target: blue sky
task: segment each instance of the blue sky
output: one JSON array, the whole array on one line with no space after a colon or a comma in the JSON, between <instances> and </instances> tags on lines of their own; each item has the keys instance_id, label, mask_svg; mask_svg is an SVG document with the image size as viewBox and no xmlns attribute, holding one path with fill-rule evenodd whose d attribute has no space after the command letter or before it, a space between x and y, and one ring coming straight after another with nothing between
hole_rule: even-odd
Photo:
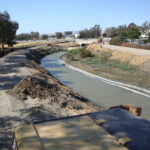
<instances>
[{"instance_id":1,"label":"blue sky","mask_svg":"<svg viewBox=\"0 0 150 150\"><path fill-rule=\"evenodd\" d=\"M144 21L150 21L150 0L0 0L0 11L2 12L6 10L10 13L12 19L18 21L20 26L18 32L19 33L23 32L38 31L41 33L53 33L57 31L66 31L70 30L77 31L82 29L89 28L93 25L98 24L104 29L111 26L117 26L123 24L129 24L130 22L134 22L140 26Z\"/></svg>"}]
</instances>

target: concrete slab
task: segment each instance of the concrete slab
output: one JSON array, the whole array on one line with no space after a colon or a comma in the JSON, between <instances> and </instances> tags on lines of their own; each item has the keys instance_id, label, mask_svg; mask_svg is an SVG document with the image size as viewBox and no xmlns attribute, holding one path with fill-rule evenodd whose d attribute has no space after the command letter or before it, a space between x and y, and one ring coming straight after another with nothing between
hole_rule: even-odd
<instances>
[{"instance_id":1,"label":"concrete slab","mask_svg":"<svg viewBox=\"0 0 150 150\"><path fill-rule=\"evenodd\" d=\"M127 143L126 145L129 149L136 150L149 150L150 148L150 121L136 116L129 112L125 110L121 109L114 109L110 110L107 110L95 113L93 113L89 115L92 119L96 121L101 119L106 121L101 124L101 125L104 129L119 139L122 138L127 137L131 139L132 141Z\"/></svg>"},{"instance_id":2,"label":"concrete slab","mask_svg":"<svg viewBox=\"0 0 150 150\"><path fill-rule=\"evenodd\" d=\"M96 124L89 116L81 116L73 118L60 120L56 121L52 121L38 124L35 125L35 129L32 125L28 125L20 127L16 130L16 135L18 150L19 150L23 147L25 148L22 150L37 150L41 149L48 150L52 149L53 150L126 150L128 149L123 146L119 145L115 138L109 134L101 127L97 125Z\"/></svg>"},{"instance_id":3,"label":"concrete slab","mask_svg":"<svg viewBox=\"0 0 150 150\"><path fill-rule=\"evenodd\" d=\"M33 125L30 124L28 125L21 126L16 128L15 135L15 139L17 143L17 146L18 150L42 150L42 147L36 132L33 126Z\"/></svg>"}]
</instances>

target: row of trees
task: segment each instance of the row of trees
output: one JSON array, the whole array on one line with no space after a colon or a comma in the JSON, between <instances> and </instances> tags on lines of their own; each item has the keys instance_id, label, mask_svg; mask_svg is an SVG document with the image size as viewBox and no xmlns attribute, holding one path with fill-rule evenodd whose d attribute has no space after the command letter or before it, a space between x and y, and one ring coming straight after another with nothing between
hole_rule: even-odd
<instances>
[{"instance_id":1,"label":"row of trees","mask_svg":"<svg viewBox=\"0 0 150 150\"><path fill-rule=\"evenodd\" d=\"M16 40L48 40L48 38L55 38L60 39L65 37L63 33L61 32L56 32L55 35L48 36L50 35L46 34L42 34L41 36L39 32L31 32L29 33L23 33L19 34L16 36Z\"/></svg>"},{"instance_id":2,"label":"row of trees","mask_svg":"<svg viewBox=\"0 0 150 150\"><path fill-rule=\"evenodd\" d=\"M63 38L64 36L62 32L56 32L55 35L49 36L48 34L44 34L40 35L39 32L31 32L29 33L23 33L19 34L16 36L16 40L22 41L23 40L48 40L49 37L51 37L59 39Z\"/></svg>"},{"instance_id":3,"label":"row of trees","mask_svg":"<svg viewBox=\"0 0 150 150\"><path fill-rule=\"evenodd\" d=\"M23 33L19 34L16 36L16 40L40 40L38 39L44 40L48 40L48 37L50 37L46 34L40 35L40 33L38 32L31 32L29 33Z\"/></svg>"},{"instance_id":4,"label":"row of trees","mask_svg":"<svg viewBox=\"0 0 150 150\"><path fill-rule=\"evenodd\" d=\"M101 30L100 25L95 25L95 26L89 29L86 29L79 32L79 38L96 38L100 37L101 33Z\"/></svg>"},{"instance_id":5,"label":"row of trees","mask_svg":"<svg viewBox=\"0 0 150 150\"><path fill-rule=\"evenodd\" d=\"M106 37L117 38L123 41L127 39L132 39L130 40L137 39L138 39L142 33L144 34L148 34L147 32L149 28L150 31L150 22L145 22L141 25L143 26L139 26L134 23L130 23L129 25L121 25L117 27L112 27L106 28L104 33L102 35L101 33L101 29L99 25L95 25L95 26L89 29L86 29L79 32L79 38L96 38L101 36Z\"/></svg>"},{"instance_id":6,"label":"row of trees","mask_svg":"<svg viewBox=\"0 0 150 150\"><path fill-rule=\"evenodd\" d=\"M120 31L121 33L122 31L123 29L125 33L125 31L128 32L129 37L128 35L128 37L132 39L132 38L136 37L134 38L138 38L140 35L140 33L147 34L148 34L147 31L150 30L150 22L145 22L140 26L135 25L137 24L132 23L131 22L128 26L124 25L117 27L112 27L106 28L105 33L104 31L104 36L109 37L114 37L118 35ZM135 33L133 35L133 37L131 33Z\"/></svg>"},{"instance_id":7,"label":"row of trees","mask_svg":"<svg viewBox=\"0 0 150 150\"><path fill-rule=\"evenodd\" d=\"M19 25L16 21L12 21L9 14L7 13L9 12L3 12L1 13L0 11L0 39L1 49L4 49L4 45L7 44L9 46L14 46L12 45L16 42L14 41L15 39L16 32L19 27Z\"/></svg>"},{"instance_id":8,"label":"row of trees","mask_svg":"<svg viewBox=\"0 0 150 150\"><path fill-rule=\"evenodd\" d=\"M118 37L123 40L128 39L138 39L141 34L141 30L140 27L133 23L130 23L128 26L124 25L122 25L116 28L117 27L111 27L106 29L104 35L104 37L109 37L113 38L114 37Z\"/></svg>"},{"instance_id":9,"label":"row of trees","mask_svg":"<svg viewBox=\"0 0 150 150\"><path fill-rule=\"evenodd\" d=\"M132 40L137 39L139 39L141 35L141 34L145 34L148 38L144 40L150 42L150 33L147 32L150 32L150 22L146 22L141 25L143 26L137 26L136 24L132 23L130 23L127 27L126 25L122 25L118 27L110 27L106 29L103 35L105 37L110 37L112 38L111 43L111 44L115 44L118 45L128 39Z\"/></svg>"}]
</instances>

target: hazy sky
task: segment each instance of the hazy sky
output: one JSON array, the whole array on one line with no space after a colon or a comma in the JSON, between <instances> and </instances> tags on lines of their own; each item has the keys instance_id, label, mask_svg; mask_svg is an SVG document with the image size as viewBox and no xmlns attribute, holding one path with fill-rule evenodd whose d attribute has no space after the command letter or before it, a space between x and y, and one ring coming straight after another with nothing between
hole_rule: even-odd
<instances>
[{"instance_id":1,"label":"hazy sky","mask_svg":"<svg viewBox=\"0 0 150 150\"><path fill-rule=\"evenodd\" d=\"M96 24L100 24L103 29L110 26L117 26L121 24L129 24L130 22L134 22L139 25L146 21L150 21L150 0L0 0L0 11L2 12L6 10L10 13L12 19L18 21L20 26L18 33L23 32L38 31L41 33L53 33L57 31L63 31L70 30L77 31L86 28L88 28Z\"/></svg>"}]
</instances>

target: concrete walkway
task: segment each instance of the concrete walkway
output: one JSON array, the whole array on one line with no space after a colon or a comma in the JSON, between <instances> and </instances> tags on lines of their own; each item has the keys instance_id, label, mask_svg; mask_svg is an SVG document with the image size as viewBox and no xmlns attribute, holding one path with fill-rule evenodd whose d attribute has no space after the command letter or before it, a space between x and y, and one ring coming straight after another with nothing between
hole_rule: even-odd
<instances>
[{"instance_id":1,"label":"concrete walkway","mask_svg":"<svg viewBox=\"0 0 150 150\"><path fill-rule=\"evenodd\" d=\"M120 146L117 142L114 136L112 136L105 130L94 122L89 116L79 116L81 117L69 118L71 119L66 119L55 121L51 121L43 123L31 125L25 125L17 128L16 131L15 138L16 136L17 146L18 150L52 150L85 150L114 150L126 150L128 149L121 145Z\"/></svg>"},{"instance_id":2,"label":"concrete walkway","mask_svg":"<svg viewBox=\"0 0 150 150\"><path fill-rule=\"evenodd\" d=\"M25 110L25 104L21 101L18 100L7 93L7 91L17 84L21 79L28 75L32 75L37 72L35 69L31 68L26 66L27 61L25 55L26 51L27 53L29 51L26 49L22 50L20 50L9 54L1 58L0 59L0 149L3 149L8 150L12 148L13 134L13 130L16 126L24 121L23 118L29 113L24 111L24 113L18 110Z\"/></svg>"},{"instance_id":3,"label":"concrete walkway","mask_svg":"<svg viewBox=\"0 0 150 150\"><path fill-rule=\"evenodd\" d=\"M11 116L15 116L19 113L15 111L15 110L24 108L24 104L20 101L18 101L7 93L6 91L10 89L16 85L23 77L37 73L37 71L31 68L25 66L27 62L25 55L25 52L28 50L21 50L9 54L1 58L0 59L0 117Z\"/></svg>"},{"instance_id":4,"label":"concrete walkway","mask_svg":"<svg viewBox=\"0 0 150 150\"><path fill-rule=\"evenodd\" d=\"M94 113L82 115L83 116L77 116L58 119L53 120L44 122L39 122L32 124L28 124L21 126L16 129L15 136L17 142L17 146L18 150L24 149L25 150L51 150L49 149L56 150L97 150L125 150L128 148L131 150L149 150L150 144L149 139L150 141L150 121L145 120L135 116L127 111L122 109L113 109ZM122 146L125 145L126 147Z\"/></svg>"}]
</instances>

